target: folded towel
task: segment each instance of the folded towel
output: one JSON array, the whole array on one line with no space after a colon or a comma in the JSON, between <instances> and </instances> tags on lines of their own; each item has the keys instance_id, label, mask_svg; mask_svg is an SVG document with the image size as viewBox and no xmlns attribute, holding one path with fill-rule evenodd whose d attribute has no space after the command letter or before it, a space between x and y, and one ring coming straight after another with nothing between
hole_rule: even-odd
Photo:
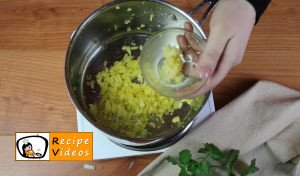
<instances>
[{"instance_id":1,"label":"folded towel","mask_svg":"<svg viewBox=\"0 0 300 176\"><path fill-rule=\"evenodd\" d=\"M256 164L260 169L255 175L273 176L280 175L291 175L300 176L300 164L299 160L300 156L300 93L280 85L267 81L261 81L236 99L221 109L216 112L207 120L194 129L181 140L174 145L168 150L162 154L145 168L139 175L178 175L180 169L163 160L167 156L177 156L182 149L189 149L193 153L197 153L198 148L203 147L203 143L213 143L222 149L227 149L232 148L240 150L240 157L244 162L249 163L252 158L256 158Z\"/></svg>"}]
</instances>

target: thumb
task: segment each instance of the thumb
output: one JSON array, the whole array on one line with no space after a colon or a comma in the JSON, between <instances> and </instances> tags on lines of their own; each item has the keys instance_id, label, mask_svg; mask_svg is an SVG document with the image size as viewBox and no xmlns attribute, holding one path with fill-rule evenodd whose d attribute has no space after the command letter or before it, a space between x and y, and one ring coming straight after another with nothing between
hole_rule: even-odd
<instances>
[{"instance_id":1,"label":"thumb","mask_svg":"<svg viewBox=\"0 0 300 176\"><path fill-rule=\"evenodd\" d=\"M222 30L216 29L211 31L209 36L205 47L201 54L200 54L198 62L194 65L188 66L185 65L185 70L184 70L186 74L193 77L202 79L206 79L211 76L214 72L218 64L220 58L230 37L226 36L227 35L222 32Z\"/></svg>"}]
</instances>

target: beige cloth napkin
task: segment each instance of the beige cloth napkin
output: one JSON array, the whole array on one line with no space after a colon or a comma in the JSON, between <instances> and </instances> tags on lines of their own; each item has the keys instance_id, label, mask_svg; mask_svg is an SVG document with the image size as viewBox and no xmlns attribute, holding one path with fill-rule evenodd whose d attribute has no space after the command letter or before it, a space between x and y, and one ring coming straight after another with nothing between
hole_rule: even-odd
<instances>
[{"instance_id":1,"label":"beige cloth napkin","mask_svg":"<svg viewBox=\"0 0 300 176\"><path fill-rule=\"evenodd\" d=\"M183 149L188 148L194 153L207 142L216 144L222 149L227 149L232 148L240 150L240 158L248 164L252 158L256 158L257 165L260 169L256 175L268 176L291 175L300 176L300 93L280 85L267 81L260 81L254 86L239 97L215 113L207 120L188 134L181 140L167 150L145 168L139 175L169 176L178 175L179 171L178 167L172 165L163 159L168 155L175 156Z\"/></svg>"}]
</instances>

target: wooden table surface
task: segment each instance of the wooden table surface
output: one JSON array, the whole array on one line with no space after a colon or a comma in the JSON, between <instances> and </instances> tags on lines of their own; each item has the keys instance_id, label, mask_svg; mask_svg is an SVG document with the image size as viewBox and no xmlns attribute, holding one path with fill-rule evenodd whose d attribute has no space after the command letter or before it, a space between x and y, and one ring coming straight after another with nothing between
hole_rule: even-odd
<instances>
[{"instance_id":1,"label":"wooden table surface","mask_svg":"<svg viewBox=\"0 0 300 176\"><path fill-rule=\"evenodd\" d=\"M82 169L84 162L14 162L14 133L25 131L77 131L75 110L68 96L64 78L64 64L66 52L72 31L92 12L97 8L110 1L108 0L91 0L87 1L77 0L42 0L0 0L0 145L0 175L41 175L46 176L50 175L63 176L70 175L74 176L79 175L109 175L113 176L120 175L135 175L158 155L126 158L103 161L88 162L96 165L96 170L86 170ZM259 80L271 80L300 91L300 0L273 0L267 11L254 29L242 64L233 69L222 83L214 91L217 110L239 95ZM172 0L171 2L185 10L189 10L199 2L199 0L182 1L178 0Z\"/></svg>"}]
</instances>

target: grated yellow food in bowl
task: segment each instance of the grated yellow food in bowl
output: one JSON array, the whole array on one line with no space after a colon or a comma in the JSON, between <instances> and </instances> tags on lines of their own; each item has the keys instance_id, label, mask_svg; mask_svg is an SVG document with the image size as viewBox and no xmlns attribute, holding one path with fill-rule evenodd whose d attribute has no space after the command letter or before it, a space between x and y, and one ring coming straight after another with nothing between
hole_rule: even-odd
<instances>
[{"instance_id":1,"label":"grated yellow food in bowl","mask_svg":"<svg viewBox=\"0 0 300 176\"><path fill-rule=\"evenodd\" d=\"M164 81L168 83L175 84L181 83L184 79L184 75L182 71L183 66L184 62L181 59L180 54L181 56L181 51L179 48L173 47L169 45L165 45L167 46L164 46L162 51L164 59L161 68L160 66L159 72L160 78Z\"/></svg>"},{"instance_id":2,"label":"grated yellow food in bowl","mask_svg":"<svg viewBox=\"0 0 300 176\"><path fill-rule=\"evenodd\" d=\"M116 61L112 67L107 68L103 71L98 73L96 77L96 81L100 87L100 101L94 104L90 104L90 112L96 117L97 121L109 129L123 136L130 137L145 137L152 134L147 130L147 126L151 126L153 128L157 128L165 122L164 115L172 115L176 109L180 109L183 105L183 103L191 104L192 100L181 100L177 101L172 98L165 97L158 94L145 83L140 70L138 60L126 53L121 61ZM178 116L175 121L173 119L173 123L181 122ZM155 123L149 119L151 118L155 118Z\"/></svg>"}]
</instances>

